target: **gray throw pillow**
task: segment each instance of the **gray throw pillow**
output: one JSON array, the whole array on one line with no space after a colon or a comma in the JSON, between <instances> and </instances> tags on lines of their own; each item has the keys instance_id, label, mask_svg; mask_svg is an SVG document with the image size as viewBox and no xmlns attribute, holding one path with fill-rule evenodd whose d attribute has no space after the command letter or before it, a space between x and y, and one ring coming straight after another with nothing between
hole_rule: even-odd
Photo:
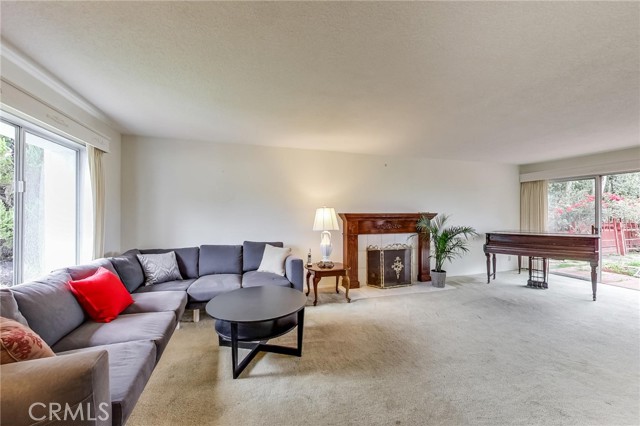
<instances>
[{"instance_id":1,"label":"gray throw pillow","mask_svg":"<svg viewBox=\"0 0 640 426\"><path fill-rule=\"evenodd\" d=\"M137 257L143 269L145 277L145 285L156 284L176 280L183 280L179 270L176 258L175 252L171 251L171 252L159 254L137 254Z\"/></svg>"},{"instance_id":2,"label":"gray throw pillow","mask_svg":"<svg viewBox=\"0 0 640 426\"><path fill-rule=\"evenodd\" d=\"M22 314L19 309L16 301L13 294L10 290L5 288L0 288L0 315L3 317L14 320L28 327L29 325L26 319Z\"/></svg>"},{"instance_id":3,"label":"gray throw pillow","mask_svg":"<svg viewBox=\"0 0 640 426\"><path fill-rule=\"evenodd\" d=\"M144 272L139 261L136 256L138 253L123 255L116 257L109 258L124 285L131 294L139 287L145 283L145 279Z\"/></svg>"}]
</instances>

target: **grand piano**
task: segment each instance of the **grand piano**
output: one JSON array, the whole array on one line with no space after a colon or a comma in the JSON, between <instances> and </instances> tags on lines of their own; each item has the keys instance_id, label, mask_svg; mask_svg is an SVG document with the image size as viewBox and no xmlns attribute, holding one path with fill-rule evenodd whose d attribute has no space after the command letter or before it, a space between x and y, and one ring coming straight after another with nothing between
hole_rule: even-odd
<instances>
[{"instance_id":1,"label":"grand piano","mask_svg":"<svg viewBox=\"0 0 640 426\"><path fill-rule=\"evenodd\" d=\"M599 235L575 234L540 233L517 231L497 231L486 234L486 242L484 246L487 268L487 283L496 276L496 254L501 254L549 259L589 261L591 268L591 276L593 300L596 301L597 283L597 269L599 261ZM493 265L493 274L490 270Z\"/></svg>"}]
</instances>

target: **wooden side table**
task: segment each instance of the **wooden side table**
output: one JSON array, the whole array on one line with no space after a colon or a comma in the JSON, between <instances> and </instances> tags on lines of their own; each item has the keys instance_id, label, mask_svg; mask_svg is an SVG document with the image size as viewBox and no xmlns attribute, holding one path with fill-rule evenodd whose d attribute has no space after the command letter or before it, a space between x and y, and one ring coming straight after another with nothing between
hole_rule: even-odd
<instances>
[{"instance_id":1,"label":"wooden side table","mask_svg":"<svg viewBox=\"0 0 640 426\"><path fill-rule=\"evenodd\" d=\"M308 296L310 292L310 277L313 276L314 302L315 307L317 304L317 287L321 278L336 276L336 293L338 293L339 277L342 277L342 283L346 290L346 298L349 304L351 300L349 297L350 281L348 274L349 268L341 263L335 262L333 268L320 268L316 262L310 266L304 266L307 271L306 279L307 287L307 291L306 295Z\"/></svg>"}]
</instances>

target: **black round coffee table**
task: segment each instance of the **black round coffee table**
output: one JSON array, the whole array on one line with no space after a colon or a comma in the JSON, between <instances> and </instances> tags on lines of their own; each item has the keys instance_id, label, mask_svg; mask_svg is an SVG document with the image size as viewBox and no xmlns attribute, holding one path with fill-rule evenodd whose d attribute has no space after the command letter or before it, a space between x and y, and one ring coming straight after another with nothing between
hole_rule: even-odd
<instances>
[{"instance_id":1,"label":"black round coffee table","mask_svg":"<svg viewBox=\"0 0 640 426\"><path fill-rule=\"evenodd\" d=\"M275 286L263 286L238 289L218 296L208 302L205 309L208 315L216 319L215 329L219 337L219 346L230 346L232 350L232 357L233 379L237 378L259 351L290 355L301 356L302 352L303 327L304 323L304 310L307 299L303 292L290 288ZM266 344L268 340L278 337L291 331L298 326L297 341L297 348ZM238 347L251 349L250 353L238 364Z\"/></svg>"}]
</instances>

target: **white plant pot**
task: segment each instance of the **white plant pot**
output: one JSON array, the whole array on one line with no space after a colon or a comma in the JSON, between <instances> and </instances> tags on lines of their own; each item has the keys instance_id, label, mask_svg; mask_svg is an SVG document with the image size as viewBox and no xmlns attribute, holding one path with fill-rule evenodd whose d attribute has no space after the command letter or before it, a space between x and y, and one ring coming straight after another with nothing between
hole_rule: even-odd
<instances>
[{"instance_id":1,"label":"white plant pot","mask_svg":"<svg viewBox=\"0 0 640 426\"><path fill-rule=\"evenodd\" d=\"M432 285L433 287L444 288L445 286L446 275L446 271L438 272L434 270L431 270L431 279Z\"/></svg>"}]
</instances>

